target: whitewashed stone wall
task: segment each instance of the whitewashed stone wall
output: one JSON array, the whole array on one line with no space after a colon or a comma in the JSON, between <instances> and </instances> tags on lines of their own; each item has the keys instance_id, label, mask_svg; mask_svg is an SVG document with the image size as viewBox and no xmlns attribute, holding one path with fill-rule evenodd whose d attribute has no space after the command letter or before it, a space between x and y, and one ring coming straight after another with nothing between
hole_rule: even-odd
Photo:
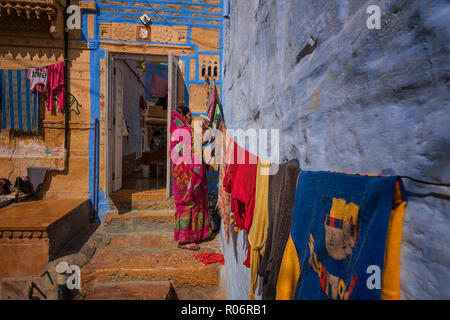
<instances>
[{"instance_id":1,"label":"whitewashed stone wall","mask_svg":"<svg viewBox=\"0 0 450 320\"><path fill-rule=\"evenodd\" d=\"M369 30L365 24L369 16L365 9L375 1L345 0L289 1L267 0L230 0L230 19L224 18L223 86L223 101L226 123L229 128L279 128L281 137L280 153L283 161L294 158L298 159L303 170L335 170L358 173L406 175L428 181L446 183L450 182L450 129L449 84L450 4L447 0L423 1L394 0L376 1L381 9L381 29ZM450 241L449 188L418 184L404 179L409 197L404 223L401 263L401 293L403 299L450 299ZM245 241L224 246L228 266L224 274L235 274L227 281L229 298L244 299L248 298L249 272L242 264ZM311 37L318 38L318 45L314 52L297 62L297 56L309 41Z\"/></svg>"}]
</instances>

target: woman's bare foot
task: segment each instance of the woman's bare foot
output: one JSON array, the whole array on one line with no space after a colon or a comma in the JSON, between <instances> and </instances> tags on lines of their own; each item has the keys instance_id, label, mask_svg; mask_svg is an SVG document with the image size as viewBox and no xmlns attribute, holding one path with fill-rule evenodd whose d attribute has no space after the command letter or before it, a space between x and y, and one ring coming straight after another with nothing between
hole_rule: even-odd
<instances>
[{"instance_id":1,"label":"woman's bare foot","mask_svg":"<svg viewBox=\"0 0 450 320\"><path fill-rule=\"evenodd\" d=\"M196 251L200 249L200 246L194 243L179 243L178 246L178 248L182 249L193 250L191 251Z\"/></svg>"}]
</instances>

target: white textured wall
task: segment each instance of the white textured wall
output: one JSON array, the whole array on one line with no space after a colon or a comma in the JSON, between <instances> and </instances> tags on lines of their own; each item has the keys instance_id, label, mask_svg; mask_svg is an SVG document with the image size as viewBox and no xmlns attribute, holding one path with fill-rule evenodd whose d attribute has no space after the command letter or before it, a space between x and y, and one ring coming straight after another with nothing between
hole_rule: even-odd
<instances>
[{"instance_id":1,"label":"white textured wall","mask_svg":"<svg viewBox=\"0 0 450 320\"><path fill-rule=\"evenodd\" d=\"M382 8L381 30L370 30L366 28L367 7L375 1L347 0L287 1L271 0L230 0L230 19L224 19L223 88L223 104L228 128L279 128L281 137L280 148L282 161L297 158L304 170L335 170L358 173L407 175L424 180L446 183L450 182L449 86L450 2L445 0L427 1L388 0L375 2ZM449 188L418 184L404 179L409 197L404 223L401 263L401 291L403 299L450 299L450 275ZM229 298L245 296L249 281L246 268L234 259L233 246L226 246L227 267L240 270L244 283L236 284L228 280ZM315 51L297 63L296 58L311 37L318 37L319 43Z\"/></svg>"}]
</instances>

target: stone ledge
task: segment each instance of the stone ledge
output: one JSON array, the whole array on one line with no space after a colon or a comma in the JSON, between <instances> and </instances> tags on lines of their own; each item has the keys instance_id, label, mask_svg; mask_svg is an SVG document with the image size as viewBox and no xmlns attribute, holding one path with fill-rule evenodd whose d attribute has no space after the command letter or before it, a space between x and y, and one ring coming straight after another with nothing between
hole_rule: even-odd
<instances>
[{"instance_id":1,"label":"stone ledge","mask_svg":"<svg viewBox=\"0 0 450 320\"><path fill-rule=\"evenodd\" d=\"M94 287L91 293L88 295L87 300L170 300L175 298L173 294L173 289L169 281L152 281L150 282L145 282L117 284L102 284Z\"/></svg>"},{"instance_id":2,"label":"stone ledge","mask_svg":"<svg viewBox=\"0 0 450 320\"><path fill-rule=\"evenodd\" d=\"M14 204L0 210L0 277L29 277L41 274L48 262L58 257L66 243L79 233L89 221L90 205L88 199L54 200L47 199Z\"/></svg>"}]
</instances>

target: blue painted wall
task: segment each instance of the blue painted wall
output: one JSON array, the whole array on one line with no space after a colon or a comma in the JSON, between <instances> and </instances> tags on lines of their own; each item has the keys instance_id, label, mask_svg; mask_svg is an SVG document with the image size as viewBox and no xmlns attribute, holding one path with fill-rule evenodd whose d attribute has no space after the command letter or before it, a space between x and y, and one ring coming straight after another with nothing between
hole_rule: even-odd
<instances>
[{"instance_id":1,"label":"blue painted wall","mask_svg":"<svg viewBox=\"0 0 450 320\"><path fill-rule=\"evenodd\" d=\"M301 168L308 170L334 170L359 173L408 175L423 180L445 183L450 181L449 89L448 84L449 75L450 3L444 0L429 0L413 1L391 0L376 2L381 7L381 30L369 30L366 25L368 15L365 10L374 1L344 0L291 1L263 0L242 1L230 0L230 19L224 19L223 96L224 110L228 128L280 128L280 160L299 159ZM401 262L401 294L403 299L450 299L450 247L449 188L418 184L405 179L409 197L404 223ZM242 265L245 242L240 233L225 250L228 298L245 299L248 295L250 279L247 268ZM319 38L319 44L315 51L298 62L297 57L311 37Z\"/></svg>"},{"instance_id":2,"label":"blue painted wall","mask_svg":"<svg viewBox=\"0 0 450 320\"><path fill-rule=\"evenodd\" d=\"M198 70L199 62L198 54L210 54L219 55L222 59L222 46L216 51L201 51L195 41L198 39L191 39L191 27L200 27L218 30L222 35L222 22L221 13L210 12L211 8L222 8L221 2L216 0L207 0L165 1L159 0L111 1L107 0L101 1L96 0L96 11L82 10L82 30L80 38L71 38L72 41L88 41L90 50L90 71L91 87L90 91L91 113L91 127L89 139L89 159L90 163L89 172L89 189L90 199L94 201L94 193L98 195L95 208L97 221L102 221L104 216L109 210L109 200L100 189L98 180L99 166L94 164L94 151L97 147L97 157L99 157L99 148L95 144L95 119L100 120L100 59L105 58L105 52L100 47L99 40L115 41L124 43L161 44L179 46L191 46L195 54L178 57L186 63L184 67L185 79L185 104L188 105L189 84L204 84L203 80L200 79ZM150 18L161 19L152 21L152 25L179 26L188 26L186 43L180 44L137 41L124 41L112 39L100 38L99 23L104 22L125 23L141 25L137 17L145 12ZM94 14L94 36L89 39L87 24L89 14ZM190 63L196 63L196 70L195 79L189 80ZM168 8L169 5L182 5L182 10L176 10ZM92 178L95 171L97 178L96 184ZM208 17L196 17L195 14L201 14ZM196 6L197 10L191 10L190 6ZM221 86L221 77L216 83ZM97 143L99 140L99 129L97 135ZM134 9L138 12L126 12ZM175 21L171 19L181 19L181 21ZM164 11L164 15L157 11Z\"/></svg>"}]
</instances>

